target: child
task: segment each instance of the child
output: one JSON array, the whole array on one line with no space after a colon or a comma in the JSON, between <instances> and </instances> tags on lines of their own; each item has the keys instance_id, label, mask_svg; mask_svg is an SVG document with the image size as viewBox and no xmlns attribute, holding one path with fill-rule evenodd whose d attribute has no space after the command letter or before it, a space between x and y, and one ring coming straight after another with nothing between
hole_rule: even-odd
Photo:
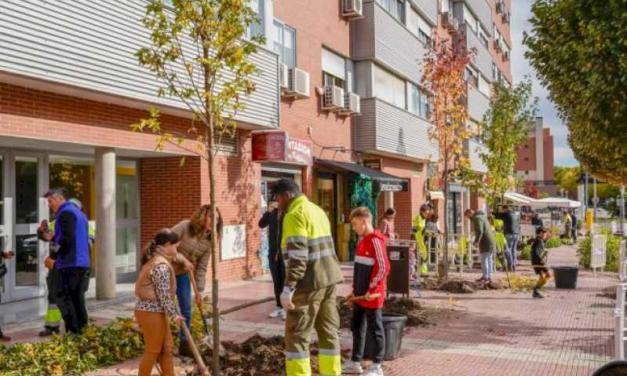
<instances>
[{"instance_id":1,"label":"child","mask_svg":"<svg viewBox=\"0 0 627 376\"><path fill-rule=\"evenodd\" d=\"M386 279L390 269L385 242L386 238L380 231L374 230L372 222L372 215L367 207L359 207L352 211L350 218L353 230L363 239L358 243L355 255L353 290L347 299L350 305L352 297L365 297L361 299L354 300L352 324L353 340L352 356L351 360L344 364L343 373L348 374L360 374L364 372L360 363L363 357L366 335L373 337L375 341L375 347L371 367L367 369L364 375L373 376L383 376L383 371L381 365L383 359L385 342L382 316L382 312L386 291Z\"/></svg>"},{"instance_id":2,"label":"child","mask_svg":"<svg viewBox=\"0 0 627 376\"><path fill-rule=\"evenodd\" d=\"M543 295L539 291L546 283L550 277L548 269L544 266L547 253L544 248L544 242L550 235L549 231L540 226L536 231L536 238L534 239L532 244L531 259L534 271L539 277L538 281L535 287L534 287L532 296L535 298L543 298Z\"/></svg>"},{"instance_id":3,"label":"child","mask_svg":"<svg viewBox=\"0 0 627 376\"><path fill-rule=\"evenodd\" d=\"M137 301L135 308L135 317L142 330L145 344L145 350L139 368L138 376L151 376L154 363L158 361L163 375L168 376L174 375L172 348L173 348L172 336L167 317L181 325L184 319L177 310L173 298L176 293L176 277L172 264L177 254L177 247L179 243L179 236L169 229L161 229L149 243L143 261L143 265L137 279L135 290Z\"/></svg>"}]
</instances>

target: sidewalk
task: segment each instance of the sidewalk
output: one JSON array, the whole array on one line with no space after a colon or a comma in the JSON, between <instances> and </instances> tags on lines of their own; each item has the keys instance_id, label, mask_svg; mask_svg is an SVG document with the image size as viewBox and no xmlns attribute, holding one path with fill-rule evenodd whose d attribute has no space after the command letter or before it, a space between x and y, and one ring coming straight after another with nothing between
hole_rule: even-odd
<instances>
[{"instance_id":1,"label":"sidewalk","mask_svg":"<svg viewBox=\"0 0 627 376\"><path fill-rule=\"evenodd\" d=\"M409 328L404 335L401 358L385 363L386 376L412 376L417 374L462 376L469 375L590 375L592 371L609 360L613 352L613 299L597 296L602 289L616 284L616 276L610 273L600 273L596 278L589 272L584 271L579 274L577 290L555 290L552 282L547 286L544 300L533 300L529 293L512 293L508 290L479 291L469 295L450 294L423 290L422 304L451 308L453 312L444 316L433 328ZM243 340L256 333L263 335L282 335L285 327L280 319L271 319L266 316L274 307L274 302L267 302L225 315L221 323L223 340ZM272 296L272 284L267 276L259 280L224 284L221 290L221 309ZM133 302L109 306L104 306L90 314L99 322L104 322L118 316L132 317ZM574 247L563 246L549 252L549 265L577 265L577 260ZM132 360L111 368L94 372L89 375L136 375L138 360ZM25 333L14 333L8 332L22 340L36 339L36 330ZM342 340L344 347L350 347L350 333L342 329ZM519 273L532 276L533 273L527 263ZM341 287L341 293L345 294L350 286L346 284ZM351 275L351 268L343 267L345 275ZM498 277L505 278L500 272Z\"/></svg>"}]
</instances>

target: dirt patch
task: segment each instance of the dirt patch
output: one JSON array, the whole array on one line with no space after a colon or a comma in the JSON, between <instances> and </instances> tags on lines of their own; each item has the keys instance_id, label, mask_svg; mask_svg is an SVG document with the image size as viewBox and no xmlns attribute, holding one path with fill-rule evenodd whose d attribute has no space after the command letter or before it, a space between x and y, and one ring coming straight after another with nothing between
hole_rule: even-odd
<instances>
[{"instance_id":1,"label":"dirt patch","mask_svg":"<svg viewBox=\"0 0 627 376\"><path fill-rule=\"evenodd\" d=\"M480 282L456 278L457 279L450 279L447 281L440 281L436 278L428 277L422 279L421 284L422 289L426 290L443 291L451 293L468 294L480 290L495 290L507 288L506 284L499 280L495 280L489 283Z\"/></svg>"},{"instance_id":2,"label":"dirt patch","mask_svg":"<svg viewBox=\"0 0 627 376\"><path fill-rule=\"evenodd\" d=\"M599 293L596 295L599 297L604 297L609 298L615 300L616 298L616 287L606 287Z\"/></svg>"},{"instance_id":3,"label":"dirt patch","mask_svg":"<svg viewBox=\"0 0 627 376\"><path fill-rule=\"evenodd\" d=\"M384 313L392 313L401 314L407 316L406 326L411 327L424 327L436 325L438 318L447 317L446 313L450 310L428 307L413 299L391 297L393 298L386 299L383 310ZM341 328L351 328L352 309L347 306L344 298L338 298L338 310L340 314Z\"/></svg>"}]
</instances>

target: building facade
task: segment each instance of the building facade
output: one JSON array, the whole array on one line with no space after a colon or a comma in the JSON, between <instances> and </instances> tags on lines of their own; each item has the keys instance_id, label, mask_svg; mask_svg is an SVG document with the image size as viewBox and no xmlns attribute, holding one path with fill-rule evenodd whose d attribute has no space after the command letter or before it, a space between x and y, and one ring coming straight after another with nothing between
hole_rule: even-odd
<instances>
[{"instance_id":1,"label":"building facade","mask_svg":"<svg viewBox=\"0 0 627 376\"><path fill-rule=\"evenodd\" d=\"M524 188L525 192L535 196L543 194L550 195L555 195L559 192L554 180L554 149L553 136L551 135L550 128L544 128L543 117L537 117L531 127L531 132L526 142L519 146L517 152L518 156L515 168L517 174L524 182Z\"/></svg>"},{"instance_id":2,"label":"building facade","mask_svg":"<svg viewBox=\"0 0 627 376\"><path fill-rule=\"evenodd\" d=\"M263 272L265 264L265 235L256 225L270 198L271 184L283 176L296 180L307 195L328 213L342 259L348 258L350 232L348 218L356 176L367 177L377 183L379 213L389 206L397 209L397 229L402 239L410 236L411 222L421 204L437 197L428 185L438 161L437 145L427 137L431 124L429 95L421 86L421 62L433 38L461 35L478 52L468 71L468 108L472 122L478 122L489 105L490 85L494 80L512 81L509 60L509 1L481 0L252 0L260 21L249 30L267 37L252 58L261 72L255 77L256 91L244 100L246 107L237 117L238 127L235 137L221 140L217 168L218 204L226 225L218 267L221 279L250 278ZM6 247L16 251L17 257L10 261L2 295L2 303L38 298L45 293L43 261L48 248L34 238L37 224L51 215L42 194L51 187L64 186L81 201L97 232L93 272L99 298L114 297L116 282L132 281L136 274L142 247L158 229L173 225L210 200L206 160L170 143L157 151L154 134L133 132L130 126L145 117L150 106L160 107L162 125L167 132L186 133L192 120L184 104L176 99L156 96L161 84L152 73L138 65L134 52L149 44L149 36L140 21L145 12L146 1L44 2L9 0L0 3L0 168L1 229ZM461 233L463 208L482 204L462 186L453 186L450 223ZM478 156L483 146L476 140L468 140L467 149L474 169L486 171ZM183 145L194 148L193 136Z\"/></svg>"}]
</instances>

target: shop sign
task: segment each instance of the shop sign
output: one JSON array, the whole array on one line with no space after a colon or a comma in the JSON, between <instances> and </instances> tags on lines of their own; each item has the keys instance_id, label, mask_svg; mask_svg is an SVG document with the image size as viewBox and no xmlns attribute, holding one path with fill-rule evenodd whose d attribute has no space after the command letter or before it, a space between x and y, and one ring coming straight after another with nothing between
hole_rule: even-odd
<instances>
[{"instance_id":1,"label":"shop sign","mask_svg":"<svg viewBox=\"0 0 627 376\"><path fill-rule=\"evenodd\" d=\"M313 165L313 151L312 144L308 141L289 137L286 132L265 132L263 133L254 133L252 137L252 157L253 161L264 162L274 162L291 163L301 165Z\"/></svg>"},{"instance_id":2,"label":"shop sign","mask_svg":"<svg viewBox=\"0 0 627 376\"><path fill-rule=\"evenodd\" d=\"M366 160L363 162L364 166L374 169L379 170L381 169L381 161L377 159L378 160Z\"/></svg>"},{"instance_id":3,"label":"shop sign","mask_svg":"<svg viewBox=\"0 0 627 376\"><path fill-rule=\"evenodd\" d=\"M404 187L402 183L400 183L380 182L379 187L381 192L400 192L404 190Z\"/></svg>"}]
</instances>

